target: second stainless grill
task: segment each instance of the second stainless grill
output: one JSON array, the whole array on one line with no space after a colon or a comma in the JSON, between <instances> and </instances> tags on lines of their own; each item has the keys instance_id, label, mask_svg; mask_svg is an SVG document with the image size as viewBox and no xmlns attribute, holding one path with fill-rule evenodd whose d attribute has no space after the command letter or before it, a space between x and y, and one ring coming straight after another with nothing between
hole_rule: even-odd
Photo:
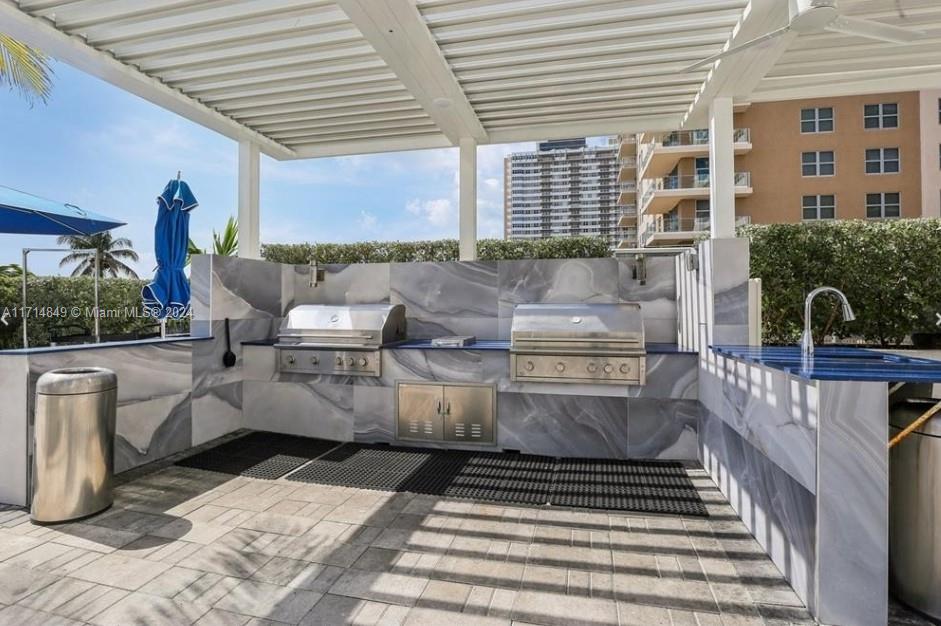
<instances>
[{"instance_id":1,"label":"second stainless grill","mask_svg":"<svg viewBox=\"0 0 941 626\"><path fill-rule=\"evenodd\" d=\"M362 304L339 306L317 305L300 305L288 312L281 325L275 347L279 349L279 370L304 373L379 376L381 372L380 347L406 339L406 326L405 307L400 304Z\"/></svg>"},{"instance_id":2,"label":"second stainless grill","mask_svg":"<svg viewBox=\"0 0 941 626\"><path fill-rule=\"evenodd\" d=\"M634 303L615 304L522 304L515 307L512 321L510 363L511 379L517 381L546 382L575 382L599 384L645 384L646 353L641 305Z\"/></svg>"}]
</instances>

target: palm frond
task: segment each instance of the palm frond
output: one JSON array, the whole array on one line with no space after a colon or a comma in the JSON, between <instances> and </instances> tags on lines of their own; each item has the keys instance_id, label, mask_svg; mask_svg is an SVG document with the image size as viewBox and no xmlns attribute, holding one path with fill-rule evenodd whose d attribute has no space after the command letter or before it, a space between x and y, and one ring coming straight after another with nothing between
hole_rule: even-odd
<instances>
[{"instance_id":1,"label":"palm frond","mask_svg":"<svg viewBox=\"0 0 941 626\"><path fill-rule=\"evenodd\" d=\"M52 71L48 58L43 53L20 42L7 35L0 33L0 84L6 84L13 90L19 92L31 106L37 101L47 103L52 90Z\"/></svg>"}]
</instances>

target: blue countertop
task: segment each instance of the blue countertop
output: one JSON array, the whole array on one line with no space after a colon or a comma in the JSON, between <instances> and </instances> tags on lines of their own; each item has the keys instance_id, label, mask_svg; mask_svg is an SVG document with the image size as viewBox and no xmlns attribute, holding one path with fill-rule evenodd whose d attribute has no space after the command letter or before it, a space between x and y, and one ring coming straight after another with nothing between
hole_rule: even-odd
<instances>
[{"instance_id":1,"label":"blue countertop","mask_svg":"<svg viewBox=\"0 0 941 626\"><path fill-rule=\"evenodd\" d=\"M158 337L148 339L67 345L34 347L5 350L0 350L0 355L28 355L33 354L102 349L135 347L155 344L189 342L211 340L213 336L197 337L187 335L185 336L172 336L164 338Z\"/></svg>"},{"instance_id":2,"label":"blue countertop","mask_svg":"<svg viewBox=\"0 0 941 626\"><path fill-rule=\"evenodd\" d=\"M792 375L811 380L832 380L930 383L941 382L941 361L913 356L901 355L860 348L829 346L816 347L812 361L805 363L802 359L799 346L710 346L714 353L780 370Z\"/></svg>"},{"instance_id":3,"label":"blue countertop","mask_svg":"<svg viewBox=\"0 0 941 626\"><path fill-rule=\"evenodd\" d=\"M413 339L385 346L385 349L449 350L496 351L510 351L510 340L479 340L473 344L461 347L445 347L433 346L430 339ZM646 348L647 354L696 354L696 352L680 349L676 344L656 343L647 343ZM241 345L270 346L276 343L276 339L242 341Z\"/></svg>"}]
</instances>

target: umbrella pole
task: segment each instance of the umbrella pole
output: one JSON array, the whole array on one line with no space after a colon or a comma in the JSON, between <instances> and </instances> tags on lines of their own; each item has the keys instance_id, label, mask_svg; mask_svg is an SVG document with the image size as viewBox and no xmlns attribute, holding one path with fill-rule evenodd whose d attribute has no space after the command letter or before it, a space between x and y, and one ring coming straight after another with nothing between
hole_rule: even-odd
<instances>
[{"instance_id":1,"label":"umbrella pole","mask_svg":"<svg viewBox=\"0 0 941 626\"><path fill-rule=\"evenodd\" d=\"M94 299L95 303L94 314L94 325L95 343L100 343L100 329L99 292L100 252L96 247L95 252L94 283Z\"/></svg>"},{"instance_id":2,"label":"umbrella pole","mask_svg":"<svg viewBox=\"0 0 941 626\"><path fill-rule=\"evenodd\" d=\"M28 347L27 314L26 315L27 293L27 275L28 277L27 261L29 249L25 247L22 251L22 309L21 313L22 321L23 349L29 348Z\"/></svg>"}]
</instances>

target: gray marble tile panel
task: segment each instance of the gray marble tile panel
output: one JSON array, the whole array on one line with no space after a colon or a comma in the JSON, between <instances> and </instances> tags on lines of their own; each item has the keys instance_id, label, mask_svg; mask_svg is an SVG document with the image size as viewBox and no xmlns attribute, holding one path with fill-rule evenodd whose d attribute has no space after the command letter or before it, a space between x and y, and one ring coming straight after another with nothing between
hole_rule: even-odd
<instances>
[{"instance_id":1,"label":"gray marble tile panel","mask_svg":"<svg viewBox=\"0 0 941 626\"><path fill-rule=\"evenodd\" d=\"M212 272L212 255L199 254L191 256L190 271L192 322L211 320L211 302Z\"/></svg>"},{"instance_id":2,"label":"gray marble tile panel","mask_svg":"<svg viewBox=\"0 0 941 626\"><path fill-rule=\"evenodd\" d=\"M376 443L389 443L395 441L395 388L389 387L376 387L356 386L353 392L353 400L354 440L359 442Z\"/></svg>"},{"instance_id":3,"label":"gray marble tile panel","mask_svg":"<svg viewBox=\"0 0 941 626\"><path fill-rule=\"evenodd\" d=\"M314 287L310 286L310 267L306 265L284 266L286 271L293 274L293 304L328 304L332 305L386 303L390 301L390 263L362 263L360 264L333 264L321 265L320 269L324 270L324 279Z\"/></svg>"},{"instance_id":4,"label":"gray marble tile panel","mask_svg":"<svg viewBox=\"0 0 941 626\"><path fill-rule=\"evenodd\" d=\"M889 437L888 420L888 390L886 384L874 382L822 381L820 389L817 545L818 571L817 616L822 623L870 625L886 624L888 612L888 535L889 467L886 443Z\"/></svg>"},{"instance_id":5,"label":"gray marble tile panel","mask_svg":"<svg viewBox=\"0 0 941 626\"><path fill-rule=\"evenodd\" d=\"M604 303L617 302L619 298L618 271L618 262L612 258L597 259L533 260L498 261L499 297L499 339L508 339L514 305L524 303L571 303L575 302Z\"/></svg>"},{"instance_id":6,"label":"gray marble tile panel","mask_svg":"<svg viewBox=\"0 0 941 626\"><path fill-rule=\"evenodd\" d=\"M711 286L713 290L713 318L716 325L748 325L747 297L747 283L749 276L749 241L743 238L710 240Z\"/></svg>"},{"instance_id":7,"label":"gray marble tile panel","mask_svg":"<svg viewBox=\"0 0 941 626\"><path fill-rule=\"evenodd\" d=\"M277 317L281 316L281 265L264 261L236 257L212 256L211 313L214 319L253 319Z\"/></svg>"},{"instance_id":8,"label":"gray marble tile panel","mask_svg":"<svg viewBox=\"0 0 941 626\"><path fill-rule=\"evenodd\" d=\"M503 448L514 449L529 453L559 456L603 458L626 458L628 423L628 399L591 396L565 396L499 392L498 397L498 445Z\"/></svg>"},{"instance_id":9,"label":"gray marble tile panel","mask_svg":"<svg viewBox=\"0 0 941 626\"><path fill-rule=\"evenodd\" d=\"M408 318L409 337L416 339L430 338L449 335L473 335L480 339L492 339L498 336L498 277L497 262L452 262L430 263L396 263L391 265L391 302L405 305Z\"/></svg>"},{"instance_id":10,"label":"gray marble tile panel","mask_svg":"<svg viewBox=\"0 0 941 626\"><path fill-rule=\"evenodd\" d=\"M813 611L816 606L816 528L816 497L761 453L717 416L707 410L702 410L699 428L700 456L702 464L743 522L788 581L801 600Z\"/></svg>"},{"instance_id":11,"label":"gray marble tile panel","mask_svg":"<svg viewBox=\"0 0 941 626\"><path fill-rule=\"evenodd\" d=\"M646 398L631 398L628 403L627 458L648 459L663 459L693 461L698 460L698 441L699 403L694 400L670 400Z\"/></svg>"},{"instance_id":12,"label":"gray marble tile panel","mask_svg":"<svg viewBox=\"0 0 941 626\"><path fill-rule=\"evenodd\" d=\"M699 363L697 355L689 354L648 354L646 358L646 384L642 386L627 386L627 395L631 397L685 399L698 399L698 389Z\"/></svg>"},{"instance_id":13,"label":"gray marble tile panel","mask_svg":"<svg viewBox=\"0 0 941 626\"><path fill-rule=\"evenodd\" d=\"M247 428L342 441L353 441L353 385L341 385L270 382L246 380L243 384L243 412Z\"/></svg>"},{"instance_id":14,"label":"gray marble tile panel","mask_svg":"<svg viewBox=\"0 0 941 626\"><path fill-rule=\"evenodd\" d=\"M651 342L677 343L677 288L675 260L669 256L647 256L644 262L646 266L646 280L642 282L635 277L635 270L638 263L634 258L618 260L618 296L621 302L640 302L644 318L646 341Z\"/></svg>"},{"instance_id":15,"label":"gray marble tile panel","mask_svg":"<svg viewBox=\"0 0 941 626\"><path fill-rule=\"evenodd\" d=\"M501 373L494 369L484 367L484 352L471 350L434 350L388 349L382 351L382 385L390 387L400 380L414 380L483 383L497 381L487 379L487 376L493 376Z\"/></svg>"},{"instance_id":16,"label":"gray marble tile panel","mask_svg":"<svg viewBox=\"0 0 941 626\"><path fill-rule=\"evenodd\" d=\"M27 356L1 355L0 360L0 437L0 503L24 506L27 500L27 457L29 373Z\"/></svg>"},{"instance_id":17,"label":"gray marble tile panel","mask_svg":"<svg viewBox=\"0 0 941 626\"><path fill-rule=\"evenodd\" d=\"M204 390L198 395L194 395L192 401L192 445L196 446L245 427L242 411L242 381L238 381L214 386Z\"/></svg>"},{"instance_id":18,"label":"gray marble tile panel","mask_svg":"<svg viewBox=\"0 0 941 626\"><path fill-rule=\"evenodd\" d=\"M780 371L711 354L699 372L699 400L711 411L722 419L753 446L812 493L816 493L817 461L818 392L815 382L790 376Z\"/></svg>"},{"instance_id":19,"label":"gray marble tile panel","mask_svg":"<svg viewBox=\"0 0 941 626\"><path fill-rule=\"evenodd\" d=\"M191 392L192 386L192 347L203 342L180 342L91 350L56 352L31 355L29 359L30 372L29 397L33 395L36 381L43 372L58 368L87 366L104 367L115 372L118 378L118 401L116 431L116 472L161 458L190 447L192 440Z\"/></svg>"},{"instance_id":20,"label":"gray marble tile panel","mask_svg":"<svg viewBox=\"0 0 941 626\"><path fill-rule=\"evenodd\" d=\"M669 318L662 318L650 317L645 314L644 320L645 340L652 343L669 343L674 344L678 343L678 333L677 320L675 317Z\"/></svg>"}]
</instances>

